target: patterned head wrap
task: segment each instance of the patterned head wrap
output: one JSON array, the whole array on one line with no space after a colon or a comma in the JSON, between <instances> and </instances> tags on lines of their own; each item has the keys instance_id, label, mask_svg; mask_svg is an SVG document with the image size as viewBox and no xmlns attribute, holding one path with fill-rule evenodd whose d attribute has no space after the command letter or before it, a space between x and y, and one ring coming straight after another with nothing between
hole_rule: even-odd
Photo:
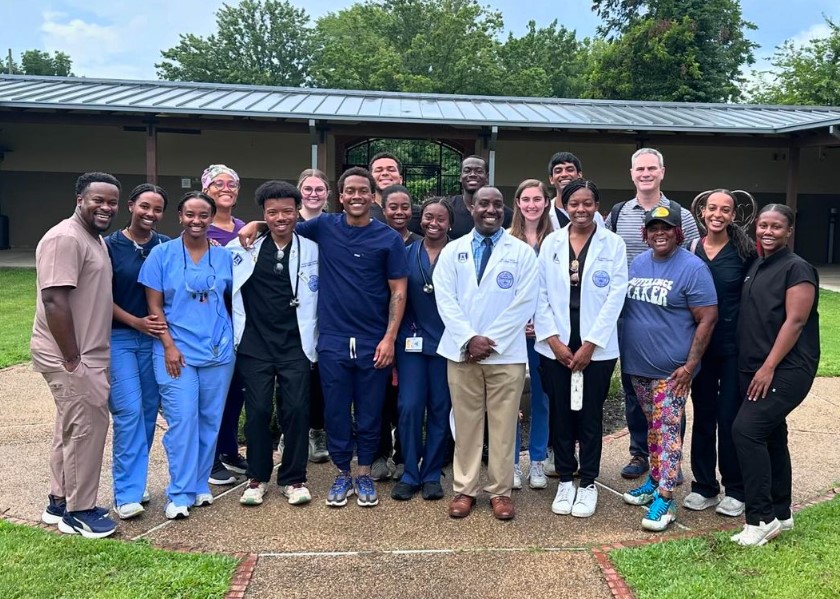
<instances>
[{"instance_id":1,"label":"patterned head wrap","mask_svg":"<svg viewBox=\"0 0 840 599\"><path fill-rule=\"evenodd\" d=\"M222 164L215 164L207 167L202 174L201 179L202 188L207 189L212 182L222 174L226 174L233 178L237 183L240 181L238 174L232 169Z\"/></svg>"}]
</instances>

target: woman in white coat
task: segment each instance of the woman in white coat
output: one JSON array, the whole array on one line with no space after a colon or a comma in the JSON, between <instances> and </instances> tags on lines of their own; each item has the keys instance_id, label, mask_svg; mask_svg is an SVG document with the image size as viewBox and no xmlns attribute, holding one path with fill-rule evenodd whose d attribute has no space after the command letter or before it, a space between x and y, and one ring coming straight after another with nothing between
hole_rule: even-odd
<instances>
[{"instance_id":1,"label":"woman in white coat","mask_svg":"<svg viewBox=\"0 0 840 599\"><path fill-rule=\"evenodd\" d=\"M626 244L619 236L596 224L594 218L599 205L599 192L593 182L579 179L570 182L562 191L561 200L570 217L569 225L549 235L543 243L539 258L540 291L534 323L543 385L550 400L555 460L560 481L551 510L557 514L590 517L596 509L598 493L593 481L598 477L602 447L603 406L619 353L616 324L624 302L627 286ZM575 490L573 476L576 468L575 441L580 443L580 486ZM582 393L572 390L582 384Z\"/></svg>"}]
</instances>

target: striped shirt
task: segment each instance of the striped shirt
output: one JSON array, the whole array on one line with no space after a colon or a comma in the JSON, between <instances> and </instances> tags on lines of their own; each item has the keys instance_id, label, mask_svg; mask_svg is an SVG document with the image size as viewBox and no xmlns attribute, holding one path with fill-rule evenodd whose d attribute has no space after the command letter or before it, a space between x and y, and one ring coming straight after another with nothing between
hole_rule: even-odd
<instances>
[{"instance_id":1,"label":"striped shirt","mask_svg":"<svg viewBox=\"0 0 840 599\"><path fill-rule=\"evenodd\" d=\"M504 229L500 227L492 236L488 237L483 236L475 229L473 229L472 247L472 251L475 264L476 276L478 278L481 263L485 249L483 242L484 239L490 239L492 247L496 246L504 233Z\"/></svg>"},{"instance_id":2,"label":"striped shirt","mask_svg":"<svg viewBox=\"0 0 840 599\"><path fill-rule=\"evenodd\" d=\"M635 197L623 205L619 214L616 232L626 243L628 267L632 262L634 258L650 248L642 239L642 230L644 226L644 216L646 211L639 203ZM696 222L690 211L683 207L681 211L682 229L684 236L684 247L688 247L693 240L700 237ZM669 207L670 201L663 193L659 199L658 206ZM605 228L612 230L611 213L605 221Z\"/></svg>"}]
</instances>

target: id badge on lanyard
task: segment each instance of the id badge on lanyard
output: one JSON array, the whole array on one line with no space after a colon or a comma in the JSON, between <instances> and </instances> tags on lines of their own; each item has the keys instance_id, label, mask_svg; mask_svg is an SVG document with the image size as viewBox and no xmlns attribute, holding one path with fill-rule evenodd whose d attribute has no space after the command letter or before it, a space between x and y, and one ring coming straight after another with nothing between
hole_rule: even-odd
<instances>
[{"instance_id":1,"label":"id badge on lanyard","mask_svg":"<svg viewBox=\"0 0 840 599\"><path fill-rule=\"evenodd\" d=\"M412 336L406 338L405 351L415 353L422 352L423 346L423 337Z\"/></svg>"}]
</instances>

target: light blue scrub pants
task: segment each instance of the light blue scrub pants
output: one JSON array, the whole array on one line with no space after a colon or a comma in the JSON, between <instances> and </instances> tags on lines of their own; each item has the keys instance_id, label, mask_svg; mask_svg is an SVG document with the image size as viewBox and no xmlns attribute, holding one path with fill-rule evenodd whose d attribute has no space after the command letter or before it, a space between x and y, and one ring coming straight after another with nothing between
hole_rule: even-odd
<instances>
[{"instance_id":1,"label":"light blue scrub pants","mask_svg":"<svg viewBox=\"0 0 840 599\"><path fill-rule=\"evenodd\" d=\"M111 335L111 358L110 371L111 383L109 406L113 421L113 457L112 466L114 497L116 506L140 502L146 485L149 453L153 441L160 397L152 361L153 338L133 329L114 328Z\"/></svg>"},{"instance_id":2,"label":"light blue scrub pants","mask_svg":"<svg viewBox=\"0 0 840 599\"><path fill-rule=\"evenodd\" d=\"M549 400L542 387L539 369L539 355L534 348L535 343L534 339L526 338L531 392L531 411L529 445L529 457L531 462L542 461L546 460L549 441ZM521 443L521 425L517 424L515 455L515 464L519 464L519 458Z\"/></svg>"},{"instance_id":3,"label":"light blue scrub pants","mask_svg":"<svg viewBox=\"0 0 840 599\"><path fill-rule=\"evenodd\" d=\"M194 504L197 494L210 493L208 481L214 461L215 447L228 389L234 368L234 361L219 365L199 367L183 366L179 378L173 378L166 372L164 356L154 355L154 372L159 385L164 417L169 427L162 440L169 463L170 483L167 489L168 499L179 507L190 507Z\"/></svg>"}]
</instances>

